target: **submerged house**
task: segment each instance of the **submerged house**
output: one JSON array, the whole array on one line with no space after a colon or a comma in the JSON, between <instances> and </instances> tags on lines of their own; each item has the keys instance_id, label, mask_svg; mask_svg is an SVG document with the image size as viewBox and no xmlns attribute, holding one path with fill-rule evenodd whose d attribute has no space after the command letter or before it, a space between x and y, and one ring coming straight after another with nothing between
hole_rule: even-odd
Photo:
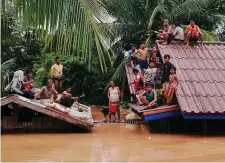
<instances>
[{"instance_id":1,"label":"submerged house","mask_svg":"<svg viewBox=\"0 0 225 163\"><path fill-rule=\"evenodd\" d=\"M184 119L202 119L206 120L215 119L225 119L225 42L204 42L203 48L197 45L193 46L186 46L181 43L177 42L173 42L169 45L165 45L158 41L157 44L159 51L161 59L168 53L171 57L170 62L175 66L177 70L177 74L179 81L178 91L177 89L176 96L178 101L178 105L167 106L163 106L143 112L139 111L140 107L133 104L130 105L134 111L146 121L154 120L159 119L176 116L180 116ZM128 80L129 84L133 79L132 68L127 66L126 69ZM132 83L129 87L131 93L134 91Z\"/></svg>"}]
</instances>

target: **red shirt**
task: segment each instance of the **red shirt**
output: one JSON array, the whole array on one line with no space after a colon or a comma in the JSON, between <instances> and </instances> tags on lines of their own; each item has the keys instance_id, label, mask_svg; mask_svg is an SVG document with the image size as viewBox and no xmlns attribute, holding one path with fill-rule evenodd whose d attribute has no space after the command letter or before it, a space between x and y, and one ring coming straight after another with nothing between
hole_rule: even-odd
<instances>
[{"instance_id":1,"label":"red shirt","mask_svg":"<svg viewBox=\"0 0 225 163\"><path fill-rule=\"evenodd\" d=\"M139 87L139 83L140 81L144 81L144 77L140 74L136 75L135 74L134 85L134 89L138 89Z\"/></svg>"}]
</instances>

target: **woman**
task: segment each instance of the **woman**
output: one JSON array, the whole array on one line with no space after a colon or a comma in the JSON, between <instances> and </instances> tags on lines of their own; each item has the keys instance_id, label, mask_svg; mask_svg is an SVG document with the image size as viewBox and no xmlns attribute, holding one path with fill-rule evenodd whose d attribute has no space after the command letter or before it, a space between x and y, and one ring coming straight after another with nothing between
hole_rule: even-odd
<instances>
[{"instance_id":1,"label":"woman","mask_svg":"<svg viewBox=\"0 0 225 163\"><path fill-rule=\"evenodd\" d=\"M47 82L46 86L42 87L39 93L35 94L35 98L33 99L35 99L39 98L41 103L46 106L54 108L63 112L68 113L70 112L70 109L62 106L63 105L60 105L56 103L55 102L56 98L57 100L58 92L53 88L52 87L53 83L51 79L50 78Z\"/></svg>"},{"instance_id":2,"label":"woman","mask_svg":"<svg viewBox=\"0 0 225 163\"><path fill-rule=\"evenodd\" d=\"M164 96L166 100L167 105L170 105L176 89L178 85L178 79L176 75L176 68L174 67L173 66L170 70L169 83L169 88L165 91Z\"/></svg>"},{"instance_id":3,"label":"woman","mask_svg":"<svg viewBox=\"0 0 225 163\"><path fill-rule=\"evenodd\" d=\"M10 93L14 93L16 94L23 95L24 93L22 91L23 82L24 76L24 72L20 70L19 70L15 72L13 78L11 82L5 89L5 91L10 91Z\"/></svg>"},{"instance_id":4,"label":"woman","mask_svg":"<svg viewBox=\"0 0 225 163\"><path fill-rule=\"evenodd\" d=\"M111 117L112 113L115 117L115 113L117 113L119 122L120 120L120 111L119 107L120 95L120 91L118 87L116 87L114 82L112 81L111 80L110 85L111 86L108 90L109 107L109 120L111 123Z\"/></svg>"}]
</instances>

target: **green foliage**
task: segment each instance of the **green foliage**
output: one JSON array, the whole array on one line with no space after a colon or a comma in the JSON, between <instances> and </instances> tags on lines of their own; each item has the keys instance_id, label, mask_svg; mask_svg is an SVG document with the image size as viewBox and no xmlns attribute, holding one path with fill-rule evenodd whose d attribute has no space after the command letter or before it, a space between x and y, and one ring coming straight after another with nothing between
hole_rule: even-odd
<instances>
[{"instance_id":1,"label":"green foliage","mask_svg":"<svg viewBox=\"0 0 225 163\"><path fill-rule=\"evenodd\" d=\"M105 102L107 102L106 98L106 94L103 94L103 92L104 88L107 83L108 79L108 75L102 75L101 71L97 71L96 69L91 69L91 71L89 71L85 62L83 63L78 62L73 56L67 56L61 55L60 57L62 65L64 66L62 81L62 87L61 91L65 90L67 88L72 88L72 92L74 96L79 96L83 94L84 93L85 94L85 98L83 102L91 104L102 104ZM58 56L54 53L50 53L52 54L46 54L41 56L40 60L35 66L34 70L36 71L35 84L36 87L41 87L45 84L46 80L50 78L50 69L51 67L54 63L55 57Z\"/></svg>"}]
</instances>

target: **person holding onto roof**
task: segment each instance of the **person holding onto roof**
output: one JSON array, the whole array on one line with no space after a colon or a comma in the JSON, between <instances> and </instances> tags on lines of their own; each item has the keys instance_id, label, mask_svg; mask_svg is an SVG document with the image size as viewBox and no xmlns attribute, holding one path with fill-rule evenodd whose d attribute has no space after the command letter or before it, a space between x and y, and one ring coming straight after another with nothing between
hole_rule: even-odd
<instances>
[{"instance_id":1,"label":"person holding onto roof","mask_svg":"<svg viewBox=\"0 0 225 163\"><path fill-rule=\"evenodd\" d=\"M190 23L186 28L186 29L185 33L187 42L187 46L189 45L190 41L196 41L200 40L201 42L201 47L203 44L203 36L202 32L201 32L199 27L195 24L195 22L191 20Z\"/></svg>"},{"instance_id":2,"label":"person holding onto roof","mask_svg":"<svg viewBox=\"0 0 225 163\"><path fill-rule=\"evenodd\" d=\"M70 107L72 103L72 99L76 100L75 101L79 99L79 97L72 97L71 90L71 88L68 88L64 91L63 91L61 99L60 104L67 107Z\"/></svg>"},{"instance_id":3,"label":"person holding onto roof","mask_svg":"<svg viewBox=\"0 0 225 163\"><path fill-rule=\"evenodd\" d=\"M168 42L169 44L170 39L173 35L173 28L169 25L169 21L167 20L168 19L164 20L163 26L163 30L159 30L160 33L156 36L161 40L165 40L167 44Z\"/></svg>"},{"instance_id":4,"label":"person holding onto roof","mask_svg":"<svg viewBox=\"0 0 225 163\"><path fill-rule=\"evenodd\" d=\"M55 108L55 109L63 112L68 113L70 112L70 109L66 107L63 107L62 105L55 103L55 99L56 100L58 96L58 92L52 87L53 85L53 83L51 79L50 79L48 80L47 81L46 86L43 86L39 92L35 94L35 96L34 100L40 99L40 103L48 107Z\"/></svg>"},{"instance_id":5,"label":"person holding onto roof","mask_svg":"<svg viewBox=\"0 0 225 163\"><path fill-rule=\"evenodd\" d=\"M153 87L149 84L146 85L146 89L140 96L140 101L144 104L145 108L142 109L145 110L157 107L157 92L152 88Z\"/></svg>"}]
</instances>

